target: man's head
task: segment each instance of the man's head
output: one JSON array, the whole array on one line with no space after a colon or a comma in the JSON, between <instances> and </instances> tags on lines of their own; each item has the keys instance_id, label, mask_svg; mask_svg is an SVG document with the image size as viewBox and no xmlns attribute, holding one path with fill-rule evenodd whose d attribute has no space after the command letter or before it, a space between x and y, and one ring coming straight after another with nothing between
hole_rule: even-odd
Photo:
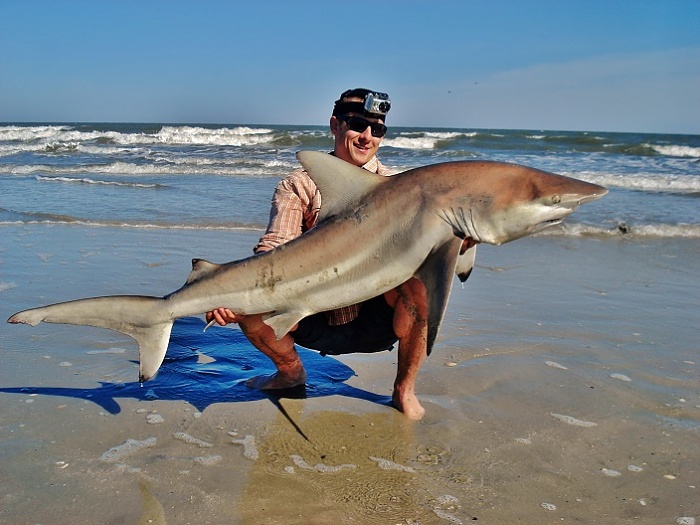
<instances>
[{"instance_id":1,"label":"man's head","mask_svg":"<svg viewBox=\"0 0 700 525\"><path fill-rule=\"evenodd\" d=\"M345 91L335 103L333 113L330 120L330 128L335 138L334 151L335 156L360 167L375 155L386 131L385 120L391 105L388 95L361 88L357 88Z\"/></svg>"}]
</instances>

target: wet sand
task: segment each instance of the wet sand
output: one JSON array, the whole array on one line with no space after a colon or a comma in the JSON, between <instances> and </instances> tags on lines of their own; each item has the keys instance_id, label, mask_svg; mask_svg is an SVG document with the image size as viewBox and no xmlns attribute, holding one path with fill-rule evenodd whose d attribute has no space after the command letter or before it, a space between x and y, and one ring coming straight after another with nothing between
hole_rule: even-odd
<instances>
[{"instance_id":1,"label":"wet sand","mask_svg":"<svg viewBox=\"0 0 700 525\"><path fill-rule=\"evenodd\" d=\"M697 239L569 238L547 236L520 240L502 247L480 246L475 271L464 287L456 283L438 343L419 376L418 395L428 412L422 422L410 422L389 406L396 352L333 358L302 351L310 376L304 398L266 396L246 389L241 382L271 366L233 329L213 329L201 335L202 320L191 318L175 326L171 348L159 376L142 387L137 384L136 347L127 337L104 330L58 325L0 327L0 524L66 523L411 524L505 523L690 524L700 519L700 360L697 331L700 321L700 243ZM260 232L173 231L32 225L0 228L0 298L5 318L16 310L85 296L128 293L163 295L184 283L192 256L221 262L246 256Z\"/></svg>"}]
</instances>

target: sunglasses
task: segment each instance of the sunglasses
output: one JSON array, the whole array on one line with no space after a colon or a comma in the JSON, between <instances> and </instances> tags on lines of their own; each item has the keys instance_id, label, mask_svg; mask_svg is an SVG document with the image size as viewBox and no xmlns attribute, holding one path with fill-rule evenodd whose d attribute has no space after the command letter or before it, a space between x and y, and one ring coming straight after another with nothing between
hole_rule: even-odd
<instances>
[{"instance_id":1,"label":"sunglasses","mask_svg":"<svg viewBox=\"0 0 700 525\"><path fill-rule=\"evenodd\" d=\"M337 117L346 123L349 129L362 134L369 126L371 129L371 134L373 137L382 138L386 133L388 128L384 124L373 122L361 117L344 115L344 116Z\"/></svg>"}]
</instances>

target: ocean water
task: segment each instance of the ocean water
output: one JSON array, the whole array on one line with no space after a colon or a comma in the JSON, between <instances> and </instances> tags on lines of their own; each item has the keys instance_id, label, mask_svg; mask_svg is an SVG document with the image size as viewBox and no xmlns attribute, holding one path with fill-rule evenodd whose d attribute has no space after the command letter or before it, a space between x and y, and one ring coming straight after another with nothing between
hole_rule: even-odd
<instances>
[{"instance_id":1,"label":"ocean water","mask_svg":"<svg viewBox=\"0 0 700 525\"><path fill-rule=\"evenodd\" d=\"M380 149L380 160L397 171L448 160L483 159L515 162L604 184L611 194L585 206L547 234L497 247L480 246L476 270L464 287L456 281L436 347L419 372L417 394L428 413L417 425L387 407L396 365L394 352L330 357L302 351L309 375L307 399L269 398L244 386L243 381L273 368L236 330L214 328L202 334L200 318L177 323L164 365L155 380L139 385L136 344L124 335L96 328L43 323L37 327L2 325L0 344L5 365L0 374L0 523L304 523L572 523L624 524L695 523L700 520L699 475L700 395L697 327L700 322L700 137L640 134L392 128ZM20 125L0 124L0 296L6 317L18 310L81 297L129 293L160 296L182 286L193 256L219 261L245 257L267 222L270 196L278 180L298 165L294 155L300 149L329 150L331 134L322 126L222 126L126 124Z\"/></svg>"},{"instance_id":2,"label":"ocean water","mask_svg":"<svg viewBox=\"0 0 700 525\"><path fill-rule=\"evenodd\" d=\"M264 228L268 218L269 200L277 180L298 166L294 153L302 149L331 150L333 140L326 126L280 126L121 124L0 124L0 224L33 223L75 224L126 228L207 229ZM390 128L378 153L382 162L397 172L437 162L474 159L513 162L598 183L611 189L607 197L580 209L561 226L547 231L548 235L626 235L631 238L662 237L700 237L700 135L680 135L582 132L406 128Z\"/></svg>"}]
</instances>

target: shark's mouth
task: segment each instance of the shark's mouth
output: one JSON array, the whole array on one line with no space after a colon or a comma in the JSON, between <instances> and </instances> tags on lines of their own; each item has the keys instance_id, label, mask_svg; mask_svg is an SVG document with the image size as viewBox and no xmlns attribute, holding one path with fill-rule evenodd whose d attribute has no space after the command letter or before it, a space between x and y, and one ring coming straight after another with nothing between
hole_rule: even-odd
<instances>
[{"instance_id":1,"label":"shark's mouth","mask_svg":"<svg viewBox=\"0 0 700 525\"><path fill-rule=\"evenodd\" d=\"M535 233L554 226L561 224L564 220L564 218L556 218L554 219L546 220L538 223L536 226L531 229L531 233Z\"/></svg>"},{"instance_id":2,"label":"shark's mouth","mask_svg":"<svg viewBox=\"0 0 700 525\"><path fill-rule=\"evenodd\" d=\"M544 227L560 224L563 222L564 218L555 218L557 219L546 220L539 224Z\"/></svg>"}]
</instances>

